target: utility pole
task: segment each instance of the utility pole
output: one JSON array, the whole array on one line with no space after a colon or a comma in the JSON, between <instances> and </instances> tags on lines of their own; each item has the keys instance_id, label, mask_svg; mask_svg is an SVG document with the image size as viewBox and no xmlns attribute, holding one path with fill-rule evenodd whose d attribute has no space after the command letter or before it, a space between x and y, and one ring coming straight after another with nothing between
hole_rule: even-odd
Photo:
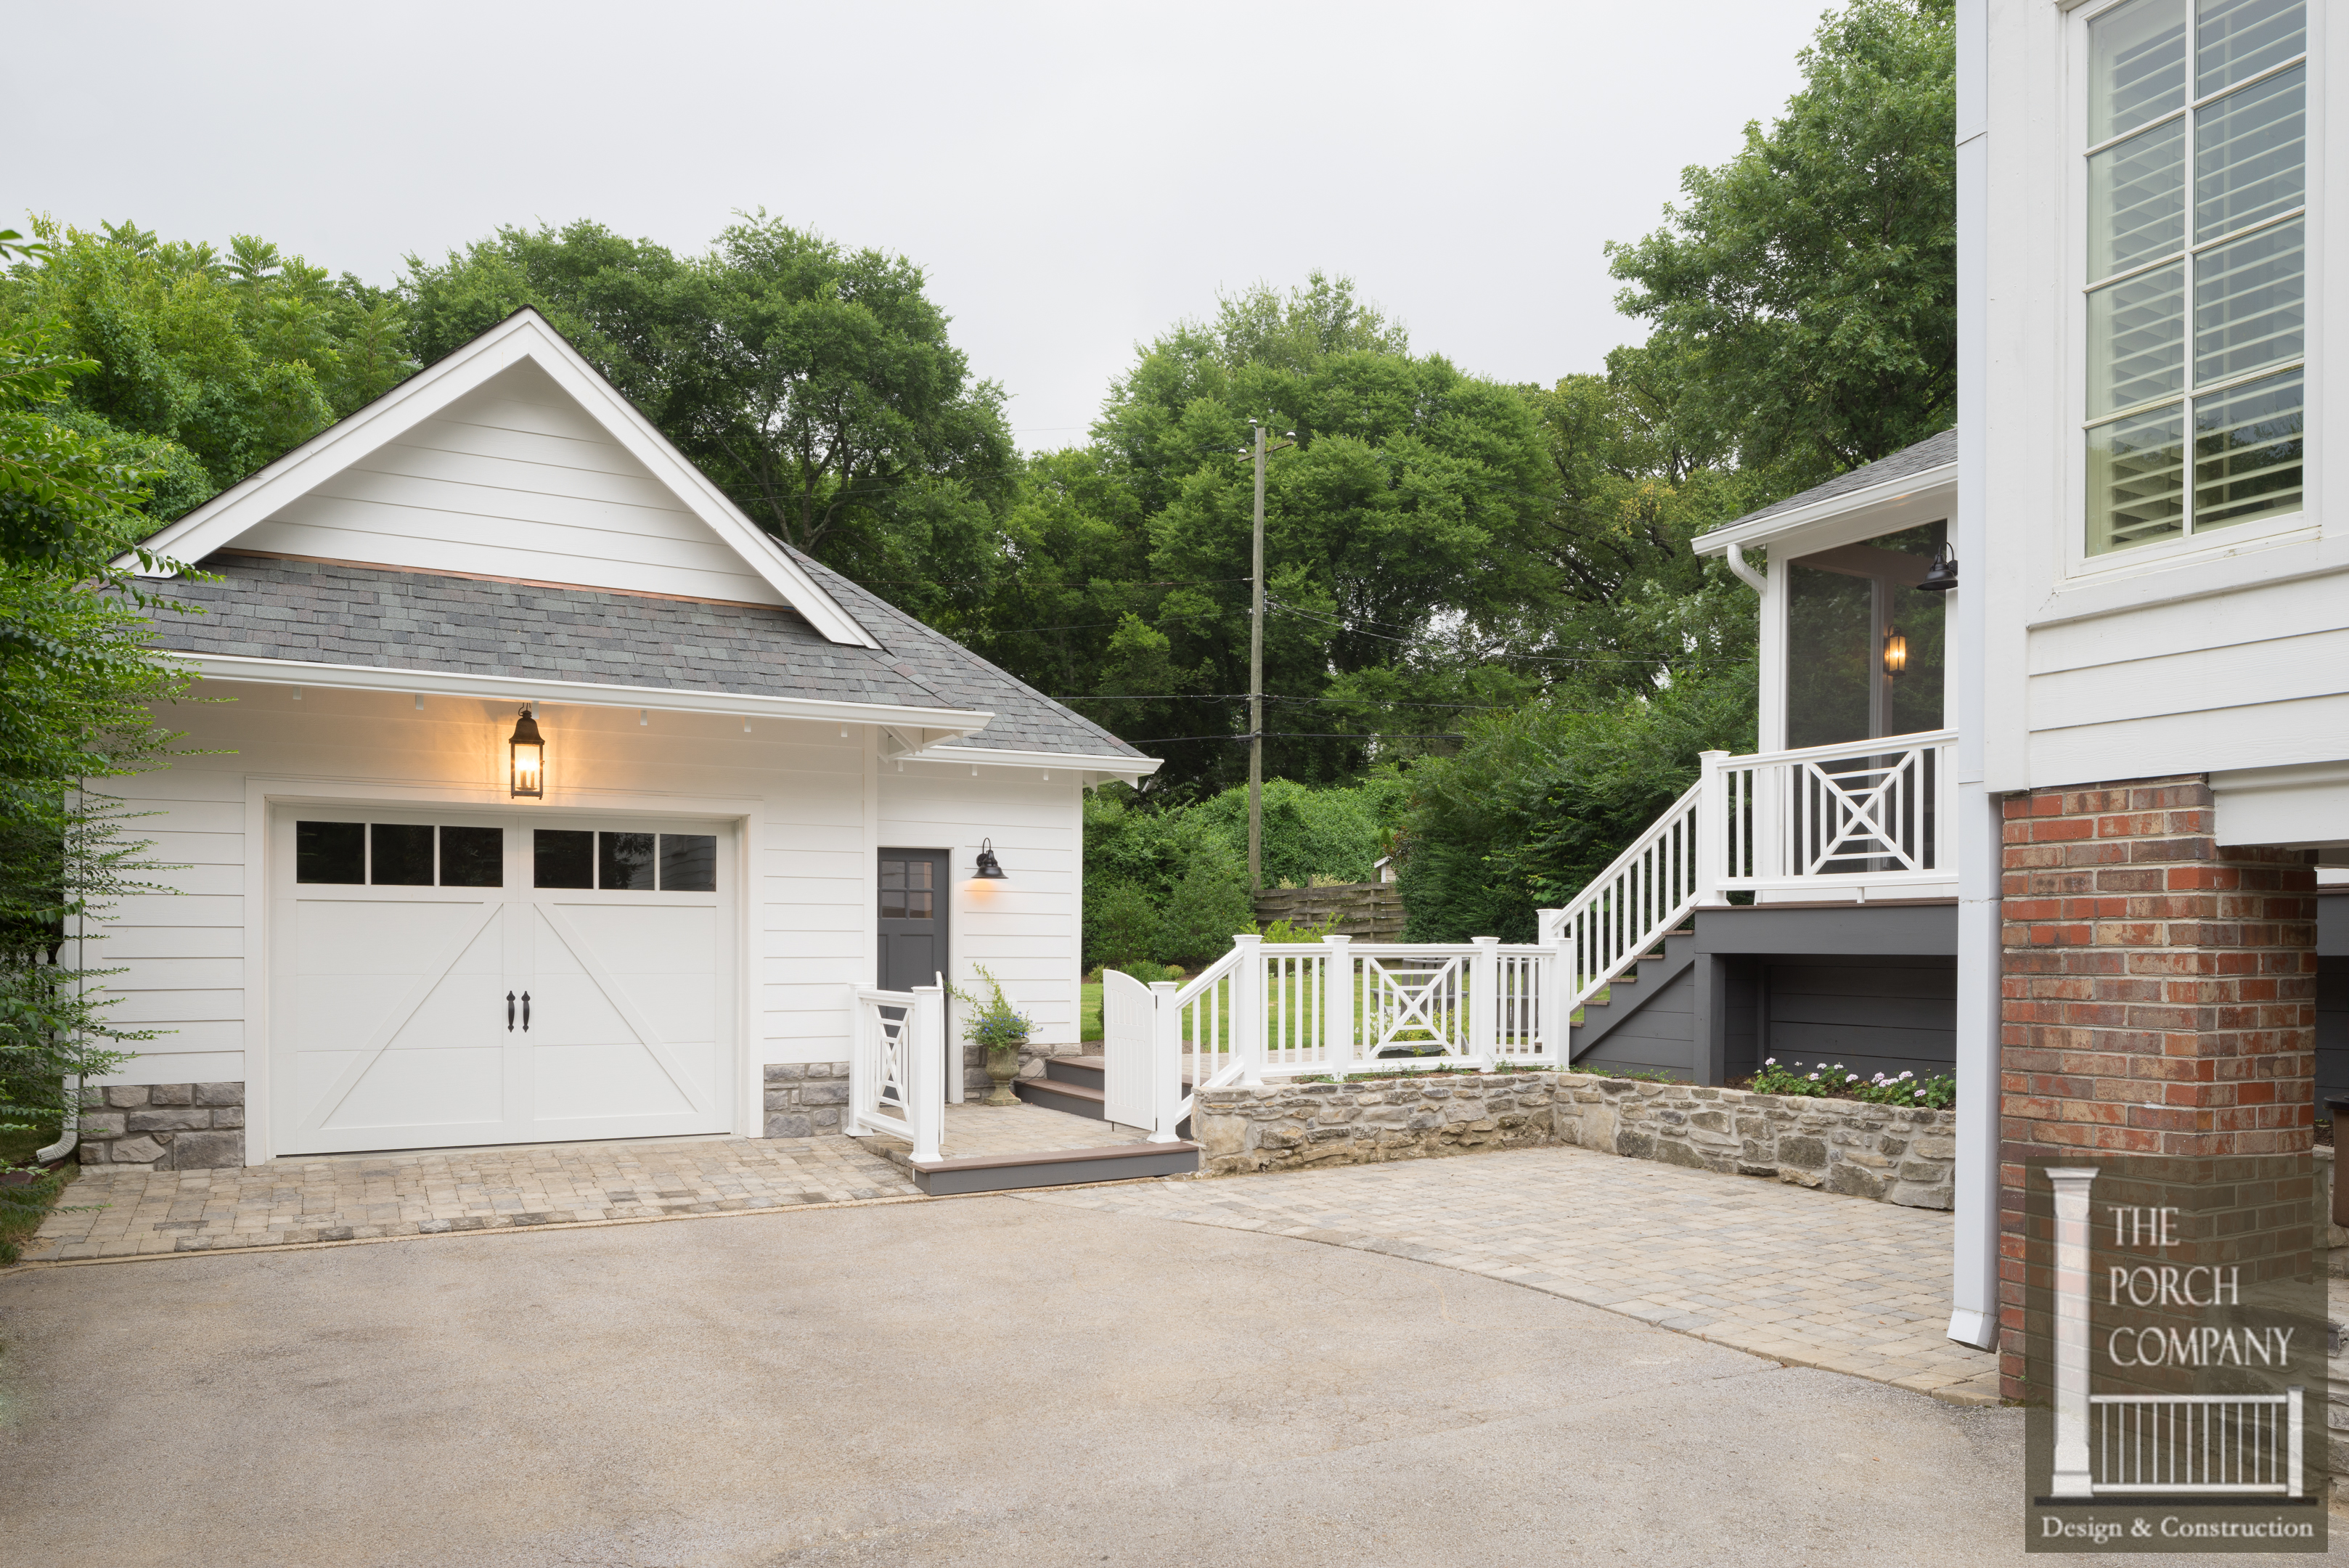
<instances>
[{"instance_id":1,"label":"utility pole","mask_svg":"<svg viewBox=\"0 0 2349 1568\"><path fill-rule=\"evenodd\" d=\"M1254 423L1254 495L1251 590L1252 608L1250 640L1250 734L1247 848L1249 886L1252 897L1261 891L1262 701L1265 601L1265 518L1267 453L1267 430L1262 422Z\"/></svg>"}]
</instances>

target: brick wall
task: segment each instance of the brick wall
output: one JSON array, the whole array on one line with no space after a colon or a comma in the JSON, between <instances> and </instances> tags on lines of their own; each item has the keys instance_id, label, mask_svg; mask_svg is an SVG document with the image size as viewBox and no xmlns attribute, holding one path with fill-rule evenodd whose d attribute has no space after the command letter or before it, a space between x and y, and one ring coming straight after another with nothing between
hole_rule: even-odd
<instances>
[{"instance_id":1,"label":"brick wall","mask_svg":"<svg viewBox=\"0 0 2349 1568\"><path fill-rule=\"evenodd\" d=\"M2198 774L2034 791L2004 803L2002 878L2001 1246L2002 1386L2006 1397L2023 1397L2024 1177L2026 1168L2100 1154L2201 1158L2302 1153L2313 1147L2315 960L2315 877L2305 852L2217 845L2208 779Z\"/></svg>"}]
</instances>

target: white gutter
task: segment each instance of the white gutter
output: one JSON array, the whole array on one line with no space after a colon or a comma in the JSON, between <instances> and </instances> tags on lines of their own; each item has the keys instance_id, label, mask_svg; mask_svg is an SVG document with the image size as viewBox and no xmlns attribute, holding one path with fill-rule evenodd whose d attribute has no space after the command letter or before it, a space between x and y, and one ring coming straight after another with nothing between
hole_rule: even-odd
<instances>
[{"instance_id":1,"label":"white gutter","mask_svg":"<svg viewBox=\"0 0 2349 1568\"><path fill-rule=\"evenodd\" d=\"M900 725L957 737L976 732L995 717L991 711L938 709L710 691L308 662L249 656L182 654L163 650L164 656L195 670L202 679L305 688L454 696L497 701L524 701L874 725Z\"/></svg>"},{"instance_id":2,"label":"white gutter","mask_svg":"<svg viewBox=\"0 0 2349 1568\"><path fill-rule=\"evenodd\" d=\"M1766 593L1766 580L1745 560L1741 545L1733 543L1726 545L1726 562L1733 573L1758 594Z\"/></svg>"},{"instance_id":3,"label":"white gutter","mask_svg":"<svg viewBox=\"0 0 2349 1568\"><path fill-rule=\"evenodd\" d=\"M1052 753L933 744L919 750L907 752L893 760L1065 769L1071 772L1083 771L1141 776L1154 773L1163 763L1164 759L1108 753Z\"/></svg>"}]
</instances>

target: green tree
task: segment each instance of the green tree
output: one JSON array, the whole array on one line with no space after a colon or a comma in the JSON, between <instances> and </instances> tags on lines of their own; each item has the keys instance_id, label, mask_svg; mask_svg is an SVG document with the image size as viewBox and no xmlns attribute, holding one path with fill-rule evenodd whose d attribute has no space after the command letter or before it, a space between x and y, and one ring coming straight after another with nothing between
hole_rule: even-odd
<instances>
[{"instance_id":1,"label":"green tree","mask_svg":"<svg viewBox=\"0 0 2349 1568\"><path fill-rule=\"evenodd\" d=\"M508 227L432 265L411 255L404 286L419 357L437 358L524 305L537 308L763 528L926 618L984 600L998 576L998 522L1019 472L998 387L974 379L916 265L902 256L850 248L759 213L727 227L708 254L686 258L584 220L560 229Z\"/></svg>"},{"instance_id":2,"label":"green tree","mask_svg":"<svg viewBox=\"0 0 2349 1568\"><path fill-rule=\"evenodd\" d=\"M1684 204L1666 209L1667 225L1638 242L1609 246L1621 309L1654 324L1650 347L1671 381L1669 396L1681 430L1704 431L1749 468L1772 470L1780 494L1886 455L1950 426L1955 410L1954 36L1952 0L1856 0L1826 18L1802 60L1806 82L1768 131L1749 124L1743 151L1722 167L1683 171Z\"/></svg>"},{"instance_id":3,"label":"green tree","mask_svg":"<svg viewBox=\"0 0 2349 1568\"><path fill-rule=\"evenodd\" d=\"M38 220L45 254L20 262L0 279L0 318L37 330L60 351L97 367L74 381L55 421L156 476L142 504L149 516L166 521L239 480L388 389L415 369L401 348L406 327L398 301L347 275L339 280L255 236L235 235L225 258L207 244L171 241L128 223L86 231Z\"/></svg>"},{"instance_id":4,"label":"green tree","mask_svg":"<svg viewBox=\"0 0 2349 1568\"><path fill-rule=\"evenodd\" d=\"M142 475L100 442L55 418L73 380L100 369L20 322L0 328L0 677L10 700L0 707L0 1165L11 1164L55 1132L72 1103L78 1079L120 1064L123 1045L152 1035L114 1025L91 981L106 974L70 962L67 937L103 920L110 902L140 885L148 846L128 836L123 805L105 794L103 781L156 765L171 738L153 719L156 706L184 695L188 677L148 649L150 608L117 559L153 526L140 512ZM26 1217L47 1200L50 1183L0 1187L0 1259L11 1254Z\"/></svg>"}]
</instances>

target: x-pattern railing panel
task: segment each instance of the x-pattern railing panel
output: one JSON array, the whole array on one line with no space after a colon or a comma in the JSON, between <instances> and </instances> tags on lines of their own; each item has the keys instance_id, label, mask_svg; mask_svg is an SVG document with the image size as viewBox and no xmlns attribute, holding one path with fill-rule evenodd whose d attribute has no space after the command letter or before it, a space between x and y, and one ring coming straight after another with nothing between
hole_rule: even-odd
<instances>
[{"instance_id":1,"label":"x-pattern railing panel","mask_svg":"<svg viewBox=\"0 0 2349 1568\"><path fill-rule=\"evenodd\" d=\"M1913 750L1887 763L1861 758L1848 763L1804 763L1800 775L1813 792L1806 808L1816 812L1802 874L1816 875L1830 862L1859 858L1892 858L1905 870L1925 869L1920 821L1910 809L1919 797L1924 753Z\"/></svg>"},{"instance_id":2,"label":"x-pattern railing panel","mask_svg":"<svg viewBox=\"0 0 2349 1568\"><path fill-rule=\"evenodd\" d=\"M1362 1014L1365 1056L1375 1057L1384 1049L1436 1044L1446 1056L1463 1054L1464 1030L1461 1004L1462 961L1456 958L1435 961L1401 961L1392 965L1365 951L1361 968L1366 1003Z\"/></svg>"}]
</instances>

